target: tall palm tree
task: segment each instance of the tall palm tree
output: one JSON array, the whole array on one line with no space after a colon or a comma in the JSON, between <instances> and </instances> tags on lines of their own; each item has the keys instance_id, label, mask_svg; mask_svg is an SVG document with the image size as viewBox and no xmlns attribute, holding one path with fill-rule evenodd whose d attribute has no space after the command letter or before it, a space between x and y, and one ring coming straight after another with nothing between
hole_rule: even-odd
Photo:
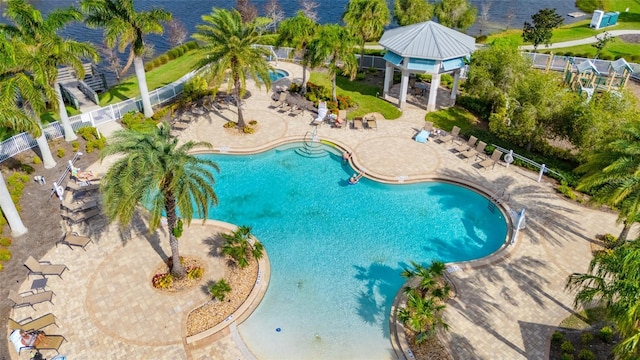
<instances>
[{"instance_id":1,"label":"tall palm tree","mask_svg":"<svg viewBox=\"0 0 640 360\"><path fill-rule=\"evenodd\" d=\"M321 26L316 36L310 43L307 48L307 54L313 67L323 65L328 63L328 70L332 83L332 93L333 101L337 101L337 94L336 77L339 71L346 75L349 75L351 80L355 78L357 67L357 62L354 54L353 49L357 41L350 31L340 25L334 24L328 24Z\"/></svg>"},{"instance_id":2,"label":"tall palm tree","mask_svg":"<svg viewBox=\"0 0 640 360\"><path fill-rule=\"evenodd\" d=\"M367 41L379 40L384 30L385 26L389 25L390 21L390 15L388 5L386 0L350 0L343 16L343 21L347 27L360 41L360 68L363 68L364 48Z\"/></svg>"},{"instance_id":3,"label":"tall palm tree","mask_svg":"<svg viewBox=\"0 0 640 360\"><path fill-rule=\"evenodd\" d=\"M134 68L138 82L145 118L153 115L145 74L143 57L145 50L144 37L149 34L163 34L163 22L171 21L172 15L163 9L153 9L149 11L136 12L132 0L82 0L80 4L82 10L86 15L85 21L88 26L96 28L104 28L104 36L105 44L109 47L113 47L117 44L119 52L123 52L129 47L129 58L121 73L125 73L133 62Z\"/></svg>"},{"instance_id":4,"label":"tall palm tree","mask_svg":"<svg viewBox=\"0 0 640 360\"><path fill-rule=\"evenodd\" d=\"M175 277L182 277L187 273L179 260L179 244L175 229L178 223L178 213L189 225L194 215L194 207L197 215L207 219L209 207L218 203L217 196L213 188L215 180L212 171L219 170L215 162L191 155L187 152L196 147L211 147L210 143L189 141L178 146L178 140L170 136L170 125L164 123L148 132L139 132L131 130L122 130L117 132L109 139L109 143L101 152L101 160L110 155L117 154L122 156L107 172L102 181L102 188L104 199L104 210L110 220L117 220L122 224L129 224L139 204L148 207L150 212L149 232L158 228L163 210L166 214L171 253L173 258L171 272Z\"/></svg>"},{"instance_id":5,"label":"tall palm tree","mask_svg":"<svg viewBox=\"0 0 640 360\"><path fill-rule=\"evenodd\" d=\"M306 93L307 71L309 60L305 55L307 46L314 37L318 26L315 21L305 16L305 15L301 10L296 15L281 22L278 33L279 35L276 41L276 46L290 46L294 48L294 52L302 56L301 64L303 68L302 85L302 94Z\"/></svg>"},{"instance_id":6,"label":"tall palm tree","mask_svg":"<svg viewBox=\"0 0 640 360\"><path fill-rule=\"evenodd\" d=\"M34 60L44 62L40 64L33 64L32 68L33 72L39 71L44 72L49 86L55 90L56 102L62 124L66 141L73 141L77 138L70 123L60 88L56 83L58 72L58 66L62 65L71 66L76 72L79 78L84 78L84 70L81 59L90 59L97 62L98 58L96 49L90 43L61 38L57 33L70 22L82 20L82 14L75 8L56 9L43 18L39 10L22 0L9 0L6 15L16 25L1 25L1 29L6 35L29 45L32 52L37 55Z\"/></svg>"},{"instance_id":7,"label":"tall palm tree","mask_svg":"<svg viewBox=\"0 0 640 360\"><path fill-rule=\"evenodd\" d=\"M202 67L207 66L209 74L216 84L223 82L229 70L227 85L229 93L232 89L238 111L238 118L237 125L241 128L245 127L241 104L241 99L246 90L246 79L251 78L256 79L256 83L259 88L261 80L268 90L271 84L269 76L270 67L266 59L269 54L266 49L254 46L260 35L254 23L244 23L239 12L236 10L214 9L211 14L201 16L205 24L196 25L197 32L192 37L204 44L203 49L206 55L196 66Z\"/></svg>"},{"instance_id":8,"label":"tall palm tree","mask_svg":"<svg viewBox=\"0 0 640 360\"><path fill-rule=\"evenodd\" d=\"M622 130L622 138L613 141L601 148L595 150L587 159L586 163L580 166L575 170L585 174L576 189L592 191L593 195L590 201L596 204L602 204L610 206L619 210L618 222L623 224L623 228L618 238L619 243L626 241L631 227L640 217L640 123L631 123Z\"/></svg>"}]
</instances>

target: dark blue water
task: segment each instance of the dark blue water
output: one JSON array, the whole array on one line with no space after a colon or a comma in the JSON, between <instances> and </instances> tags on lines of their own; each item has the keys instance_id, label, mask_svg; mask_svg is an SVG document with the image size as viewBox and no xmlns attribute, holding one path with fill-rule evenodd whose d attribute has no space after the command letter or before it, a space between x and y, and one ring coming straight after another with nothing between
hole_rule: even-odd
<instances>
[{"instance_id":1,"label":"dark blue water","mask_svg":"<svg viewBox=\"0 0 640 360\"><path fill-rule=\"evenodd\" d=\"M523 22L529 20L531 15L545 7L556 8L559 14L564 16L567 23L574 20L566 16L569 12L577 11L573 0L470 0L480 11L483 3L490 4L488 21L491 29L497 29L506 28L508 13L513 12L513 19L509 25L510 28L522 27ZM146 10L155 7L162 8L172 13L175 19L180 20L190 32L194 32L197 24L202 23L201 16L210 13L213 7L229 8L236 4L234 0L136 0L135 5L138 10ZM318 6L317 10L320 23L339 23L348 0L317 0ZM62 34L79 40L88 41L98 44L102 42L102 31L89 29L80 24L70 25ZM44 13L56 8L74 5L78 6L79 1L71 0L27 0ZM287 17L292 16L300 9L298 0L278 0ZM150 36L149 41L153 43L157 54L167 51L169 44L162 36ZM253 0L252 3L262 12L267 0ZM481 31L477 23L467 33L475 35ZM4 13L6 4L0 1L0 10ZM391 8L394 1L388 0ZM1 21L7 21L3 17ZM483 29L485 33L489 30Z\"/></svg>"}]
</instances>

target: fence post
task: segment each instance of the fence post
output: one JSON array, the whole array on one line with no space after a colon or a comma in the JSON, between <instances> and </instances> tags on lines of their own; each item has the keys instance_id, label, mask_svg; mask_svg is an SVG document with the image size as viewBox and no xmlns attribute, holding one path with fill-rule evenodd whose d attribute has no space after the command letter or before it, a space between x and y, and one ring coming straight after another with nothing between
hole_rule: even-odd
<instances>
[{"instance_id":1,"label":"fence post","mask_svg":"<svg viewBox=\"0 0 640 360\"><path fill-rule=\"evenodd\" d=\"M544 164L542 164L540 170L539 175L537 181L539 184L541 181L541 180L546 168L546 165Z\"/></svg>"}]
</instances>

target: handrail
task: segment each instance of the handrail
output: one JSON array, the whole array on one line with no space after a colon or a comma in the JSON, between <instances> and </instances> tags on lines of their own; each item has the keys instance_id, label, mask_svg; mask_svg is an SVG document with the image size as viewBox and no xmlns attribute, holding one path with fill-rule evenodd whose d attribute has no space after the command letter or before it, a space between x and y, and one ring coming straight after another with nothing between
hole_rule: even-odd
<instances>
[{"instance_id":1,"label":"handrail","mask_svg":"<svg viewBox=\"0 0 640 360\"><path fill-rule=\"evenodd\" d=\"M78 89L93 102L97 105L99 105L99 98L97 93L82 80L78 80Z\"/></svg>"},{"instance_id":2,"label":"handrail","mask_svg":"<svg viewBox=\"0 0 640 360\"><path fill-rule=\"evenodd\" d=\"M536 162L532 160L518 154L514 152L513 154L512 154L514 158L522 161L538 168L538 169L542 169L543 165ZM560 173L556 171L549 169L545 164L544 170L546 174L546 172L551 173L557 176L561 179L564 179L564 176ZM510 150L508 150L497 145L493 144L491 145L495 147L495 148L502 152L506 154L510 153Z\"/></svg>"}]
</instances>

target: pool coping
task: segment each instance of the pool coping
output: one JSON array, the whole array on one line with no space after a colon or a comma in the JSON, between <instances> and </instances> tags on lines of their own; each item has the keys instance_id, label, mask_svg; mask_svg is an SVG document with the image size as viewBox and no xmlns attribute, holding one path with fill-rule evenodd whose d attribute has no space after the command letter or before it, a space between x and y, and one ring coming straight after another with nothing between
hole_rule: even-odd
<instances>
[{"instance_id":1,"label":"pool coping","mask_svg":"<svg viewBox=\"0 0 640 360\"><path fill-rule=\"evenodd\" d=\"M365 177L381 183L397 185L439 181L461 186L479 193L497 206L507 222L507 234L502 245L489 255L476 259L464 261L446 263L448 271L460 271L483 268L506 260L511 257L520 244L519 239L513 239L513 220L510 214L511 208L503 199L491 190L475 182L441 175L420 175L391 177L365 169L355 157L351 157L347 162L357 171L363 173ZM390 341L394 352L399 359L415 360L410 348L403 325L398 321L396 315L398 307L401 303L404 294L403 290L412 280L408 280L400 289L394 299L388 319L389 321ZM306 136L288 136L253 148L240 148L236 149L226 146L208 149L195 149L190 153L197 154L251 155L268 151L289 144L306 142ZM313 142L324 144L334 155L340 155L346 152L353 153L353 149L341 141L327 137L313 140ZM455 284L449 276L445 278L455 287ZM246 320L255 309L246 315L242 321ZM438 337L443 340L443 335ZM445 347L450 351L450 346ZM207 336L216 334L213 332ZM226 326L218 330L223 330Z\"/></svg>"}]
</instances>

